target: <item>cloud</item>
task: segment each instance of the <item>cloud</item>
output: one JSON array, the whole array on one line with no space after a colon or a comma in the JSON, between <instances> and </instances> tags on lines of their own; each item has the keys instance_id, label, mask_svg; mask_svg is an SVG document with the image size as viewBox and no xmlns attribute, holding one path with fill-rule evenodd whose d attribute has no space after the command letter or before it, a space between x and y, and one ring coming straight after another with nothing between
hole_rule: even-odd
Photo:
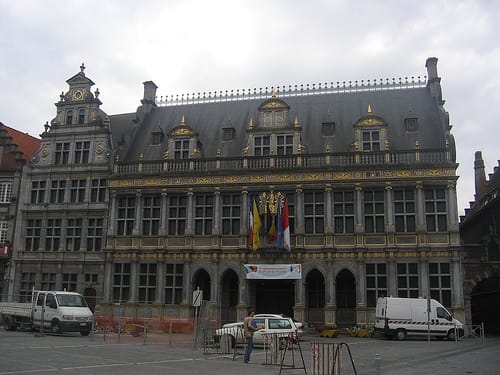
<instances>
[{"instance_id":1,"label":"cloud","mask_svg":"<svg viewBox=\"0 0 500 375\"><path fill-rule=\"evenodd\" d=\"M496 114L495 104L500 100L500 48L496 39L499 29L496 15L500 13L500 3L487 1L463 1L441 0L431 2L386 0L349 2L337 0L288 1L198 0L137 2L129 0L90 1L28 0L0 0L0 46L3 56L0 62L0 121L35 135L43 131L43 124L55 116L54 104L67 88L65 80L77 73L82 62L87 66L86 73L100 90L104 110L111 114L135 111L142 97L142 82L152 80L159 86L158 95L169 95L271 86L373 79L425 75L425 59L430 56L439 57L438 72L442 78L443 96L457 142L460 179L458 185L460 213L473 197L473 151L482 150L489 173L498 157Z\"/></svg>"}]
</instances>

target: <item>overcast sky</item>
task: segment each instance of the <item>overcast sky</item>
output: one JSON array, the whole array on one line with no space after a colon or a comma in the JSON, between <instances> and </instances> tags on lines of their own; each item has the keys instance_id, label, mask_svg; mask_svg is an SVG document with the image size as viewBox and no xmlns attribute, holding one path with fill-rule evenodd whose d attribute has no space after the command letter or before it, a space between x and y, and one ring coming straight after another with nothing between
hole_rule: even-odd
<instances>
[{"instance_id":1,"label":"overcast sky","mask_svg":"<svg viewBox=\"0 0 500 375\"><path fill-rule=\"evenodd\" d=\"M78 72L82 61L86 66L85 74L94 81L101 94L102 108L108 114L135 112L143 95L143 81L152 80L159 86L158 95L166 95L325 82L374 79L426 75L425 60L431 56L437 57L443 95L456 141L459 166L458 194L459 216L474 197L473 163L475 150L483 151L487 174L492 172L500 156L499 138L500 96L500 1L414 0L343 1L329 0L246 0L212 0L104 1L0 0L0 122L35 136L43 132L43 124L55 117L60 92L67 91L66 80Z\"/></svg>"}]
</instances>

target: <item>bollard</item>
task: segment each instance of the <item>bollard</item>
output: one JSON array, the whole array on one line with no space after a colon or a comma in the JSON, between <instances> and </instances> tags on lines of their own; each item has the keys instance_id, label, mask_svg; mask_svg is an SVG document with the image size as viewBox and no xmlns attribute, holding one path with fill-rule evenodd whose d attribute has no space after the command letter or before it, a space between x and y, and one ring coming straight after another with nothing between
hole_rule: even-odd
<instances>
[{"instance_id":1,"label":"bollard","mask_svg":"<svg viewBox=\"0 0 500 375\"><path fill-rule=\"evenodd\" d=\"M170 322L169 329L169 345L171 348L172 344L172 338L173 328L173 324L174 323Z\"/></svg>"},{"instance_id":2,"label":"bollard","mask_svg":"<svg viewBox=\"0 0 500 375\"><path fill-rule=\"evenodd\" d=\"M376 375L380 375L381 373L380 363L381 361L381 356L380 354L376 354L375 357L375 373Z\"/></svg>"},{"instance_id":3,"label":"bollard","mask_svg":"<svg viewBox=\"0 0 500 375\"><path fill-rule=\"evenodd\" d=\"M122 326L122 321L120 320L118 320L118 335L117 342L120 343L121 336Z\"/></svg>"}]
</instances>

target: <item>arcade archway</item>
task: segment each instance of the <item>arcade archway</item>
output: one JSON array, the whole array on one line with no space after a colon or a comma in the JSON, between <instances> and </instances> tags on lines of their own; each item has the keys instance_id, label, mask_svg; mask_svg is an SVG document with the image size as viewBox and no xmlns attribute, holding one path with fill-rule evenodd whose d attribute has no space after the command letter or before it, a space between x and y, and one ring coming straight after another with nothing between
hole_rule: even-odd
<instances>
[{"instance_id":1,"label":"arcade archway","mask_svg":"<svg viewBox=\"0 0 500 375\"><path fill-rule=\"evenodd\" d=\"M338 273L335 283L336 297L336 322L339 327L353 327L356 323L356 284L354 275L349 270L345 269Z\"/></svg>"},{"instance_id":2,"label":"arcade archway","mask_svg":"<svg viewBox=\"0 0 500 375\"><path fill-rule=\"evenodd\" d=\"M237 319L237 306L239 298L239 280L236 272L232 270L228 270L223 274L221 282L221 317L222 323L236 321Z\"/></svg>"},{"instance_id":3,"label":"arcade archway","mask_svg":"<svg viewBox=\"0 0 500 375\"><path fill-rule=\"evenodd\" d=\"M471 292L471 317L473 325L478 325L484 322L485 332L488 333L500 333L500 323L498 319L500 315L500 278L487 278L476 285Z\"/></svg>"},{"instance_id":4,"label":"arcade archway","mask_svg":"<svg viewBox=\"0 0 500 375\"><path fill-rule=\"evenodd\" d=\"M322 273L317 270L313 270L307 274L306 279L305 291L306 293L306 304L307 308L306 313L306 321L310 324L320 324L324 323L325 290L325 280Z\"/></svg>"},{"instance_id":5,"label":"arcade archway","mask_svg":"<svg viewBox=\"0 0 500 375\"><path fill-rule=\"evenodd\" d=\"M210 276L206 270L202 269L199 269L195 274L193 278L193 290L195 290L199 287L203 292L203 300L210 301L211 299L211 281Z\"/></svg>"}]
</instances>

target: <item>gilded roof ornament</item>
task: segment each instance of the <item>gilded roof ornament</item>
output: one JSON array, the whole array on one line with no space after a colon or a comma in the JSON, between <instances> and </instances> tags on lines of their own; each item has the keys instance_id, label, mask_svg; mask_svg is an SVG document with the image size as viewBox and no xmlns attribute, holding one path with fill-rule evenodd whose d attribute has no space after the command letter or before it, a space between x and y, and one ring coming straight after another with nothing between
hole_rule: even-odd
<instances>
[{"instance_id":1,"label":"gilded roof ornament","mask_svg":"<svg viewBox=\"0 0 500 375\"><path fill-rule=\"evenodd\" d=\"M363 116L354 124L355 128L357 126L371 126L376 127L387 126L387 123L380 117L373 114L372 108L370 104L368 104L367 115Z\"/></svg>"},{"instance_id":2,"label":"gilded roof ornament","mask_svg":"<svg viewBox=\"0 0 500 375\"><path fill-rule=\"evenodd\" d=\"M301 125L299 125L298 115L296 115L294 119L294 127L297 128Z\"/></svg>"}]
</instances>

